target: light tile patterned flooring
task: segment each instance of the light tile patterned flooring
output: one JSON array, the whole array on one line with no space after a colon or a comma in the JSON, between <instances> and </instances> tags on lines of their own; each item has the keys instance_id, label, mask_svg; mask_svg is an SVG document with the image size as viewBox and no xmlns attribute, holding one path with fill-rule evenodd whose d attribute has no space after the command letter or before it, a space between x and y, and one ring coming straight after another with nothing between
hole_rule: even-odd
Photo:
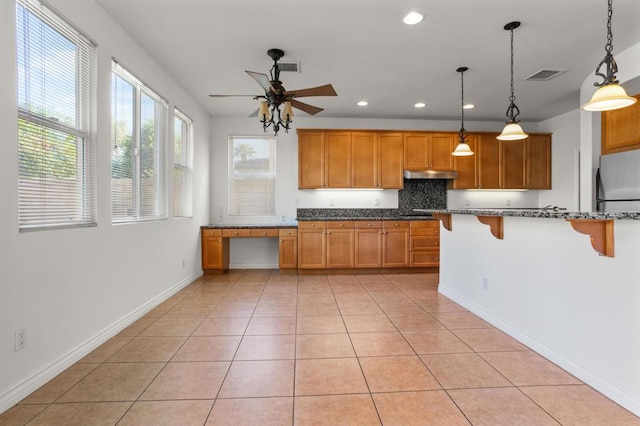
<instances>
[{"instance_id":1,"label":"light tile patterned flooring","mask_svg":"<svg viewBox=\"0 0 640 426\"><path fill-rule=\"evenodd\" d=\"M334 275L308 276L282 275L277 271L232 271L228 275L204 277L191 284L0 416L0 424L59 425L390 425L640 425L640 419L473 314L437 293L437 274Z\"/></svg>"}]
</instances>

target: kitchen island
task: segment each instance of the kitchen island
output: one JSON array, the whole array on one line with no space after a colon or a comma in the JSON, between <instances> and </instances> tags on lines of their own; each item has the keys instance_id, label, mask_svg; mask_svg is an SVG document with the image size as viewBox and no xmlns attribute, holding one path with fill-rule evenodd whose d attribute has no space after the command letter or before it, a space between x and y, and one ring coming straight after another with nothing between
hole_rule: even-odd
<instances>
[{"instance_id":1,"label":"kitchen island","mask_svg":"<svg viewBox=\"0 0 640 426\"><path fill-rule=\"evenodd\" d=\"M633 412L640 413L640 213L568 212L564 211L469 209L465 210L432 210L424 211L442 219L441 234L441 255L439 292L460 304L546 357ZM611 255L601 255L590 246L591 236L582 234L570 221L607 224L615 243ZM490 231L497 223L501 229L500 239Z\"/></svg>"}]
</instances>

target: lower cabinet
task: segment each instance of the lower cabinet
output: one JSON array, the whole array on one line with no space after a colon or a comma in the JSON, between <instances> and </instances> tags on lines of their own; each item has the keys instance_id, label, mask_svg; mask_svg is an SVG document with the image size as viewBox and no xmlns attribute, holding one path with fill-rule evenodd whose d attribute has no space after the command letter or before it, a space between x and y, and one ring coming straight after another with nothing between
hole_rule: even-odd
<instances>
[{"instance_id":1,"label":"lower cabinet","mask_svg":"<svg viewBox=\"0 0 640 426\"><path fill-rule=\"evenodd\" d=\"M326 258L326 246L327 236L325 232L326 228L326 222L299 222L298 227L298 269L325 269L327 265Z\"/></svg>"},{"instance_id":2,"label":"lower cabinet","mask_svg":"<svg viewBox=\"0 0 640 426\"><path fill-rule=\"evenodd\" d=\"M347 222L327 222L326 226L327 246L327 268L354 268L354 222L349 221Z\"/></svg>"},{"instance_id":3,"label":"lower cabinet","mask_svg":"<svg viewBox=\"0 0 640 426\"><path fill-rule=\"evenodd\" d=\"M223 238L223 231L220 229L204 229L201 231L202 243L202 268L206 270L215 270L221 272L229 268L229 244L228 239Z\"/></svg>"},{"instance_id":4,"label":"lower cabinet","mask_svg":"<svg viewBox=\"0 0 640 426\"><path fill-rule=\"evenodd\" d=\"M382 265L382 221L357 221L355 224L355 240L354 253L355 261L354 268L380 268Z\"/></svg>"},{"instance_id":5,"label":"lower cabinet","mask_svg":"<svg viewBox=\"0 0 640 426\"><path fill-rule=\"evenodd\" d=\"M440 235L439 237L440 228L439 221L411 221L410 226L410 267L435 267L439 266L439 248Z\"/></svg>"},{"instance_id":6,"label":"lower cabinet","mask_svg":"<svg viewBox=\"0 0 640 426\"><path fill-rule=\"evenodd\" d=\"M297 230L293 229L279 229L279 269L297 269L298 265L298 245Z\"/></svg>"},{"instance_id":7,"label":"lower cabinet","mask_svg":"<svg viewBox=\"0 0 640 426\"><path fill-rule=\"evenodd\" d=\"M409 221L383 221L382 240L382 267L386 268L399 267L409 267L409 229L410 225Z\"/></svg>"}]
</instances>

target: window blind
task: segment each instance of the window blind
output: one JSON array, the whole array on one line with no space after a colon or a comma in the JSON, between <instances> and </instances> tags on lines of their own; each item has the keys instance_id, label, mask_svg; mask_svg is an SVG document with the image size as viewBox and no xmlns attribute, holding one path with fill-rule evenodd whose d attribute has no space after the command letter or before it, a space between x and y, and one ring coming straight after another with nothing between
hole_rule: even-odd
<instances>
[{"instance_id":1,"label":"window blind","mask_svg":"<svg viewBox=\"0 0 640 426\"><path fill-rule=\"evenodd\" d=\"M174 109L174 156L173 179L173 211L174 217L192 217L192 163L193 159L192 155L193 145L192 134L193 124L191 120L177 109Z\"/></svg>"},{"instance_id":2,"label":"window blind","mask_svg":"<svg viewBox=\"0 0 640 426\"><path fill-rule=\"evenodd\" d=\"M95 45L43 4L28 0L17 0L16 5L18 139L19 171L19 230L47 229L63 227L94 226L96 222L96 156L93 113Z\"/></svg>"},{"instance_id":3,"label":"window blind","mask_svg":"<svg viewBox=\"0 0 640 426\"><path fill-rule=\"evenodd\" d=\"M112 206L112 221L116 223L167 218L166 193L166 182L164 156L167 102L116 62L112 61L112 68Z\"/></svg>"}]
</instances>

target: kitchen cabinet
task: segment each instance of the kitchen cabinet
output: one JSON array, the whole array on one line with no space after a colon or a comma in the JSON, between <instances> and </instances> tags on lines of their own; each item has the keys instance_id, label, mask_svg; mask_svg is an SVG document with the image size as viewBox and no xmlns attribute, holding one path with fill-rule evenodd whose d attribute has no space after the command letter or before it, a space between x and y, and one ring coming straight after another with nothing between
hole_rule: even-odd
<instances>
[{"instance_id":1,"label":"kitchen cabinet","mask_svg":"<svg viewBox=\"0 0 640 426\"><path fill-rule=\"evenodd\" d=\"M527 189L540 189L542 190L551 189L552 185L551 180L552 175L551 172L552 168L551 159L551 135L530 135L527 140L526 163L526 177Z\"/></svg>"},{"instance_id":2,"label":"kitchen cabinet","mask_svg":"<svg viewBox=\"0 0 640 426\"><path fill-rule=\"evenodd\" d=\"M354 262L355 268L380 268L382 265L382 221L357 221L355 224L355 233Z\"/></svg>"},{"instance_id":3,"label":"kitchen cabinet","mask_svg":"<svg viewBox=\"0 0 640 426\"><path fill-rule=\"evenodd\" d=\"M325 269L327 265L326 258L326 222L299 222L298 227L298 269Z\"/></svg>"},{"instance_id":4,"label":"kitchen cabinet","mask_svg":"<svg viewBox=\"0 0 640 426\"><path fill-rule=\"evenodd\" d=\"M486 134L479 135L476 155L478 155L478 189L500 189L502 184L501 161L501 156L500 141L496 138L500 133Z\"/></svg>"},{"instance_id":5,"label":"kitchen cabinet","mask_svg":"<svg viewBox=\"0 0 640 426\"><path fill-rule=\"evenodd\" d=\"M347 222L327 222L326 227L326 243L327 251L326 258L327 268L354 268L354 222L349 221Z\"/></svg>"},{"instance_id":6,"label":"kitchen cabinet","mask_svg":"<svg viewBox=\"0 0 640 426\"><path fill-rule=\"evenodd\" d=\"M220 273L227 269L229 265L229 244L228 239L223 239L223 231L220 229L201 229L202 268L205 270L209 270Z\"/></svg>"},{"instance_id":7,"label":"kitchen cabinet","mask_svg":"<svg viewBox=\"0 0 640 426\"><path fill-rule=\"evenodd\" d=\"M472 189L477 188L479 184L478 169L478 157L479 159L477 139L480 137L476 135L467 135L466 140L474 155L468 156L453 156L454 166L454 170L458 172L458 177L453 180L452 187L454 189Z\"/></svg>"},{"instance_id":8,"label":"kitchen cabinet","mask_svg":"<svg viewBox=\"0 0 640 426\"><path fill-rule=\"evenodd\" d=\"M409 267L409 221L384 221L382 232L382 267L386 268L399 267Z\"/></svg>"},{"instance_id":9,"label":"kitchen cabinet","mask_svg":"<svg viewBox=\"0 0 640 426\"><path fill-rule=\"evenodd\" d=\"M416 133L404 133L404 168L412 170L422 170L426 169L443 170L453 170L453 158L452 154L456 138L456 134L452 132L448 133Z\"/></svg>"},{"instance_id":10,"label":"kitchen cabinet","mask_svg":"<svg viewBox=\"0 0 640 426\"><path fill-rule=\"evenodd\" d=\"M602 122L601 126L602 130L601 145L601 154L604 155L638 149L640 149L640 119L640 102L625 108L609 111L601 112L601 118ZM640 100L640 95L636 95L632 97Z\"/></svg>"},{"instance_id":11,"label":"kitchen cabinet","mask_svg":"<svg viewBox=\"0 0 640 426\"><path fill-rule=\"evenodd\" d=\"M299 189L333 188L364 188L401 189L403 185L403 142L402 133L364 131L310 131L300 129L298 135Z\"/></svg>"},{"instance_id":12,"label":"kitchen cabinet","mask_svg":"<svg viewBox=\"0 0 640 426\"><path fill-rule=\"evenodd\" d=\"M527 185L526 178L526 140L515 140L513 141L501 141L501 146L502 158L501 162L502 170L502 179L501 188L510 189L526 189Z\"/></svg>"},{"instance_id":13,"label":"kitchen cabinet","mask_svg":"<svg viewBox=\"0 0 640 426\"><path fill-rule=\"evenodd\" d=\"M279 269L296 269L298 265L298 254L297 231L296 229L279 229Z\"/></svg>"},{"instance_id":14,"label":"kitchen cabinet","mask_svg":"<svg viewBox=\"0 0 640 426\"><path fill-rule=\"evenodd\" d=\"M439 239L440 226L439 221L410 221L410 267L439 267L439 262L440 237Z\"/></svg>"}]
</instances>

